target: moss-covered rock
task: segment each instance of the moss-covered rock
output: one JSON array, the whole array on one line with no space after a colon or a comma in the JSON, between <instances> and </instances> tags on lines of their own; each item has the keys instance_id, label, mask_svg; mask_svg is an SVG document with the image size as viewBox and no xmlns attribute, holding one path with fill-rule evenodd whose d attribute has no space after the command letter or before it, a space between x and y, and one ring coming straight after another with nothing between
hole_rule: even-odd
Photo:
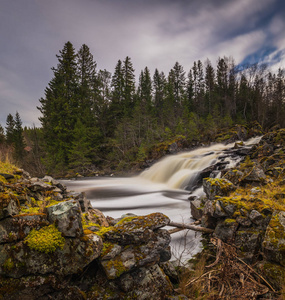
<instances>
[{"instance_id":1,"label":"moss-covered rock","mask_svg":"<svg viewBox=\"0 0 285 300\"><path fill-rule=\"evenodd\" d=\"M235 185L233 183L226 179L220 178L204 178L203 181L203 187L204 191L209 199L215 199L216 196L226 196L232 191L236 189Z\"/></svg>"},{"instance_id":2,"label":"moss-covered rock","mask_svg":"<svg viewBox=\"0 0 285 300\"><path fill-rule=\"evenodd\" d=\"M267 228L264 240L262 245L265 256L268 260L278 263L284 267L285 267L285 211L278 211L273 214L270 222Z\"/></svg>"}]
</instances>

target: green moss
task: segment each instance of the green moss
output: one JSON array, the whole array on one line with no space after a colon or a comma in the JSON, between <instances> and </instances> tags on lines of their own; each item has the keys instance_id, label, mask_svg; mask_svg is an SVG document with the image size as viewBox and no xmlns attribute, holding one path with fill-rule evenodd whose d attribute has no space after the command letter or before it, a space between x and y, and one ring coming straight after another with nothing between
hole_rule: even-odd
<instances>
[{"instance_id":1,"label":"green moss","mask_svg":"<svg viewBox=\"0 0 285 300\"><path fill-rule=\"evenodd\" d=\"M9 258L4 262L3 267L5 270L9 271L14 268L14 263L12 259L13 258Z\"/></svg>"},{"instance_id":2,"label":"green moss","mask_svg":"<svg viewBox=\"0 0 285 300\"><path fill-rule=\"evenodd\" d=\"M60 231L56 228L54 224L49 226L41 228L41 229L37 231L38 230L33 229L24 240L27 245L32 249L41 252L46 253L46 254L54 252L58 249L63 249L65 243L65 239L62 236Z\"/></svg>"},{"instance_id":3,"label":"green moss","mask_svg":"<svg viewBox=\"0 0 285 300\"><path fill-rule=\"evenodd\" d=\"M104 242L106 243L103 243L103 248L101 253L101 257L104 257L106 255L113 249L114 245L114 244L108 242Z\"/></svg>"},{"instance_id":4,"label":"green moss","mask_svg":"<svg viewBox=\"0 0 285 300\"><path fill-rule=\"evenodd\" d=\"M111 270L113 267L115 270L115 276L118 277L122 274L128 270L123 264L123 262L118 258L116 259L110 260L107 264L107 266L106 266L108 270Z\"/></svg>"}]
</instances>

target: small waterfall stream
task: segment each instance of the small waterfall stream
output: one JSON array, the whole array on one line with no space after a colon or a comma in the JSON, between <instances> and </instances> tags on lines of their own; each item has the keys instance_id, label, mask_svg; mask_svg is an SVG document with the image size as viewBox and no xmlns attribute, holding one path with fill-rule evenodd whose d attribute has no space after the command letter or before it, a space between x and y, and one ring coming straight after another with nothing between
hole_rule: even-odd
<instances>
[{"instance_id":1,"label":"small waterfall stream","mask_svg":"<svg viewBox=\"0 0 285 300\"><path fill-rule=\"evenodd\" d=\"M238 149L234 149L234 144L225 145L221 144L214 145L179 154L166 157L143 172L138 176L130 178L101 177L61 181L66 185L69 190L85 192L87 197L95 208L99 209L106 215L117 218L127 213L133 213L139 215L149 214L155 212L161 212L168 216L172 221L188 223L192 221L190 210L190 204L188 199L191 190L192 195L202 195L203 193L201 186L202 177L218 176L222 168L227 168L235 166L243 157L239 155L239 151L248 149L254 144L258 143L260 137L245 142L243 148ZM200 250L200 234L190 231L185 231L176 233L171 236L172 240L171 245L174 260L178 259L184 261L192 256Z\"/></svg>"}]
</instances>

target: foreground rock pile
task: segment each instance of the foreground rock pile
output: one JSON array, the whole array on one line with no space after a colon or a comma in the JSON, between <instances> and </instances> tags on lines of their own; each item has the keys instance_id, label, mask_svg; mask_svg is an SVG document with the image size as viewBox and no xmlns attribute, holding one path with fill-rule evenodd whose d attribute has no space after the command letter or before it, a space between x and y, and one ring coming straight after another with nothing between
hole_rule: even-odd
<instances>
[{"instance_id":1,"label":"foreground rock pile","mask_svg":"<svg viewBox=\"0 0 285 300\"><path fill-rule=\"evenodd\" d=\"M234 246L239 256L244 262L255 265L255 269L268 283L271 291L279 291L285 287L285 130L281 129L264 135L259 144L254 147L241 165L234 169L229 169L224 171L221 178L204 178L203 187L207 197L203 199L192 199L191 204L192 215L197 219L201 219L202 226L213 229L215 238L219 239L223 242ZM271 299L277 299L277 297L270 295Z\"/></svg>"},{"instance_id":2,"label":"foreground rock pile","mask_svg":"<svg viewBox=\"0 0 285 300\"><path fill-rule=\"evenodd\" d=\"M41 180L36 178L32 178L25 172L12 167L2 163L0 178L0 299L138 299L166 299L174 294L172 285L159 264L170 260L170 237L169 232L161 228L169 223L169 219L165 215L158 213L140 217L134 216L127 216L118 220L108 219L99 211L93 208L83 194L67 192L64 186L52 178L47 176Z\"/></svg>"}]
</instances>

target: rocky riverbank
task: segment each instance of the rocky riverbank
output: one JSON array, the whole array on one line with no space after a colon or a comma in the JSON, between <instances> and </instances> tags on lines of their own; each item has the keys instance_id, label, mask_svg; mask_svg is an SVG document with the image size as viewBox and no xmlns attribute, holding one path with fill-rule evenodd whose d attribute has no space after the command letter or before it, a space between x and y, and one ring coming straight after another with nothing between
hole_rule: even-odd
<instances>
[{"instance_id":1,"label":"rocky riverbank","mask_svg":"<svg viewBox=\"0 0 285 300\"><path fill-rule=\"evenodd\" d=\"M244 161L237 168L224 170L221 178L203 178L203 185L206 197L202 199L191 199L192 216L201 220L202 226L214 229L213 236L223 243L233 246L239 259L247 264L254 265L254 270L259 276L259 283L267 287L260 291L252 292L251 298L248 293L244 298L240 293L239 299L254 299L264 294L271 299L278 299L277 291L284 290L285 284L285 130L281 129L264 135L259 144L253 147ZM239 278L235 277L238 284L235 289L244 288Z\"/></svg>"},{"instance_id":2,"label":"rocky riverbank","mask_svg":"<svg viewBox=\"0 0 285 300\"><path fill-rule=\"evenodd\" d=\"M127 216L116 220L106 217L99 211L91 207L84 194L68 192L63 185L52 178L47 176L42 179L32 178L24 171L2 164L0 179L1 202L0 213L0 299L154 299L168 299L175 295L172 285L161 266L170 259L170 236L167 230L162 229L169 221L168 217L160 213L155 213L145 216Z\"/></svg>"},{"instance_id":3,"label":"rocky riverbank","mask_svg":"<svg viewBox=\"0 0 285 300\"><path fill-rule=\"evenodd\" d=\"M213 235L206 235L206 245L203 253L208 256L208 268L195 277L192 269L186 271L181 279L187 282L183 290L181 285L175 289L169 278L174 282L178 280L172 265L169 261L171 254L169 244L171 235L164 228L170 221L168 217L158 212L144 216L125 215L118 219L107 218L98 210L92 207L83 193L70 192L60 183L51 177L31 178L29 174L8 164L0 163L0 299L163 299L187 299L194 283L205 282L199 286L199 294L206 299L225 299L226 296L238 299L277 299L284 288L285 276L285 130L278 130L264 135L259 144L244 154L245 158L241 164L233 169L223 170L221 178L211 178L214 169L203 174L210 177L202 179L206 198L190 198L192 217L201 220L202 226L213 230ZM213 261L213 253L216 257Z\"/></svg>"}]
</instances>

